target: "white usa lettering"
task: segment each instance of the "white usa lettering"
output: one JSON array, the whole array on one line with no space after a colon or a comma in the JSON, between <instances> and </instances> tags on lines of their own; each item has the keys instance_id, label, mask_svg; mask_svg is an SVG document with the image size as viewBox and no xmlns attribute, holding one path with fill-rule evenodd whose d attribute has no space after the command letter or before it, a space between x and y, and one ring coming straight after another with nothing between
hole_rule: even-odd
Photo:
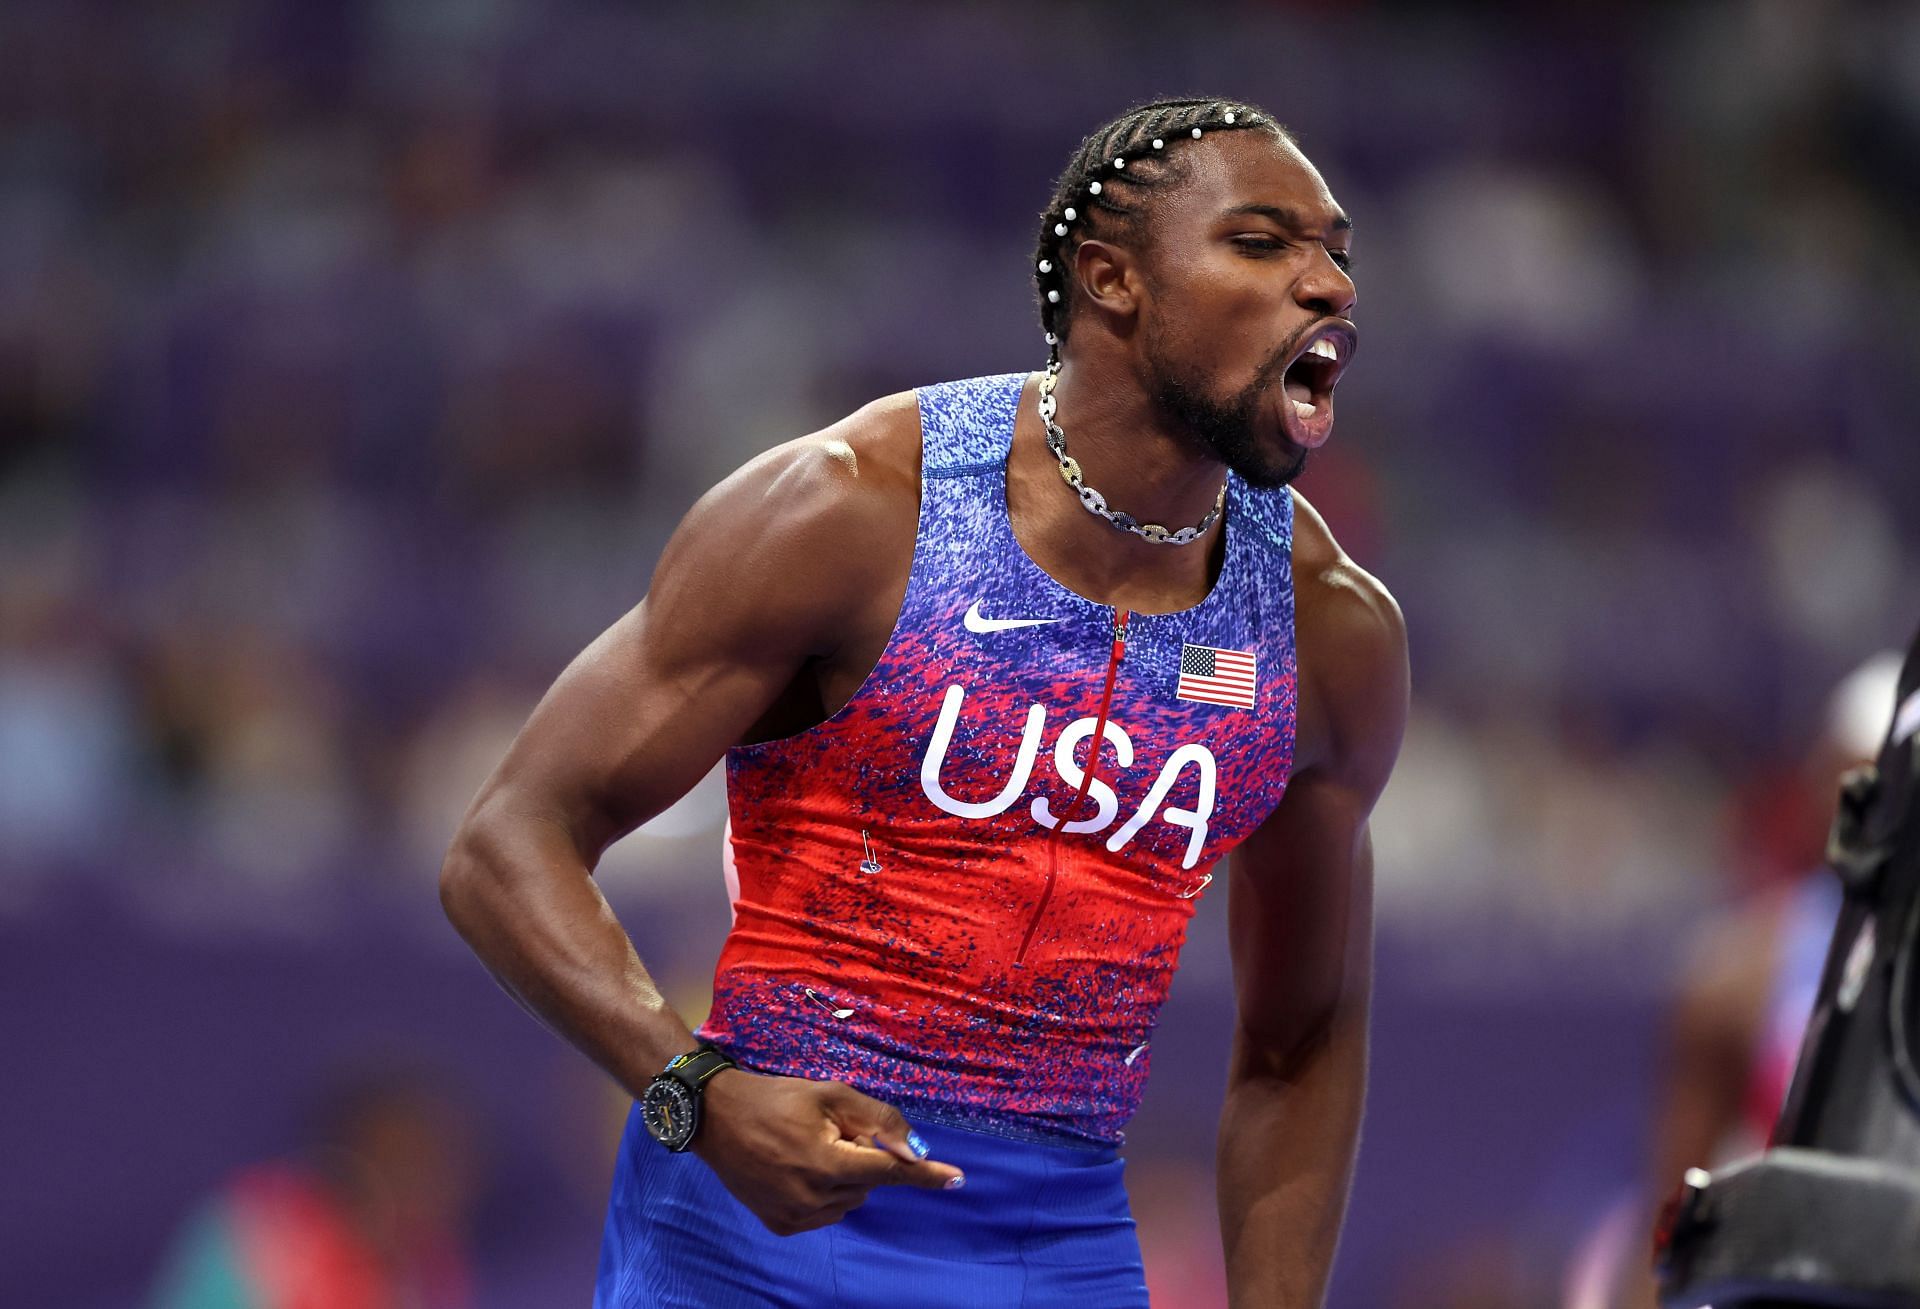
<instances>
[{"instance_id":1,"label":"white usa lettering","mask_svg":"<svg viewBox=\"0 0 1920 1309\"><path fill-rule=\"evenodd\" d=\"M1073 752L1078 743L1092 734L1097 719L1085 716L1068 725L1060 734L1054 750L1055 767L1064 782L1077 793L1086 779L1085 773L1074 760ZM1103 830L1117 814L1119 805L1118 797L1109 785L1099 777L1096 768L1096 776L1088 787L1088 797L1096 802L1096 810L1093 817L1067 822L1064 829L1072 834ZM1110 720L1105 724L1103 738L1113 744L1121 768L1132 767L1135 753L1131 739L1119 725ZM1045 796L1035 798L1031 810L1036 822L1050 829L1059 825Z\"/></svg>"},{"instance_id":2,"label":"white usa lettering","mask_svg":"<svg viewBox=\"0 0 1920 1309\"><path fill-rule=\"evenodd\" d=\"M1204 745L1189 742L1176 749L1166 762L1138 812L1107 841L1108 850L1119 851L1157 811L1164 821L1191 829L1182 868L1193 868L1205 841L1208 820L1214 807L1217 769L1214 757ZM1199 767L1199 793L1194 810L1170 806L1160 809L1180 772L1189 762Z\"/></svg>"},{"instance_id":3,"label":"white usa lettering","mask_svg":"<svg viewBox=\"0 0 1920 1309\"><path fill-rule=\"evenodd\" d=\"M938 774L954 733L965 690L956 684L947 691L936 727L921 769L922 786L929 799L942 810L960 817L979 818L995 816L1010 808L1024 790L1038 752L1045 713L1041 705L1033 705L1029 711L1012 774L999 794L990 800L978 803L959 801L948 795L941 786Z\"/></svg>"},{"instance_id":4,"label":"white usa lettering","mask_svg":"<svg viewBox=\"0 0 1920 1309\"><path fill-rule=\"evenodd\" d=\"M1118 853L1154 817L1191 831L1181 867L1192 868L1200 858L1217 795L1217 762L1205 744L1187 742L1176 749L1165 762L1137 811L1106 840L1107 849ZM941 784L940 773L957 727L965 696L965 689L957 684L947 689L919 774L927 798L942 811L964 818L994 817L1010 809L1027 788L1044 733L1046 709L1037 703L1029 707L1011 774L993 798L976 802L955 799ZM1097 720L1085 716L1066 725L1055 743L1052 760L1062 781L1077 792L1087 778L1073 757L1076 746L1092 734ZM1096 807L1092 817L1066 822L1064 831L1079 833L1102 831L1118 816L1121 801L1114 789L1097 774L1086 790ZM1132 767L1135 755L1134 743L1124 728L1109 718L1100 744L1110 745L1121 770ZM1164 804L1183 770L1191 765L1198 769L1198 793L1192 810ZM1060 825L1045 796L1034 798L1030 810L1036 822L1047 829Z\"/></svg>"}]
</instances>

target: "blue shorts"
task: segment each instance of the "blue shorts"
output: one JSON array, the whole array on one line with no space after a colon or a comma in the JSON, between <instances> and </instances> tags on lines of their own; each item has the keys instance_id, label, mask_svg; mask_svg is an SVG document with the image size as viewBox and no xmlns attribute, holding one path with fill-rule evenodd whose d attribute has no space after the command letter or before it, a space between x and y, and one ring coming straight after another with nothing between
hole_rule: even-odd
<instances>
[{"instance_id":1,"label":"blue shorts","mask_svg":"<svg viewBox=\"0 0 1920 1309\"><path fill-rule=\"evenodd\" d=\"M775 1236L732 1196L697 1155L669 1153L648 1135L636 1107L623 1135L605 1228L594 1309L1051 1309L1147 1309L1148 1299L1139 1245L1122 1180L1123 1163L1115 1149L1035 1144L913 1119L935 1159L961 1168L968 1182L957 1192L894 1186L875 1188L865 1203L834 1225L788 1237Z\"/></svg>"}]
</instances>

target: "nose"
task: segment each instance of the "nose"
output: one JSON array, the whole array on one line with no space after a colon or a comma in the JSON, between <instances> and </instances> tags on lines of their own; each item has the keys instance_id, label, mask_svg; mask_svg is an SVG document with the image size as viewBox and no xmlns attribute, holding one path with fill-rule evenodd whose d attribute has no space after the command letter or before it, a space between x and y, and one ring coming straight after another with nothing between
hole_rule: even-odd
<instances>
[{"instance_id":1,"label":"nose","mask_svg":"<svg viewBox=\"0 0 1920 1309\"><path fill-rule=\"evenodd\" d=\"M1320 246L1316 255L1295 286L1296 302L1320 316L1349 316L1357 298L1356 288L1349 274L1336 263L1324 246Z\"/></svg>"}]
</instances>

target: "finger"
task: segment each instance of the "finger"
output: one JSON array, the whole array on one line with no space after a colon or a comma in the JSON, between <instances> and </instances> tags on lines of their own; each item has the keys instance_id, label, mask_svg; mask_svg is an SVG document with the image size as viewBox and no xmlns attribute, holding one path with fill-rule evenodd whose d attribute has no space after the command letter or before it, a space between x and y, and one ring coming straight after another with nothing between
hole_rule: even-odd
<instances>
[{"instance_id":1,"label":"finger","mask_svg":"<svg viewBox=\"0 0 1920 1309\"><path fill-rule=\"evenodd\" d=\"M924 1161L930 1153L927 1143L897 1109L840 1083L829 1083L826 1101L830 1115L846 1136L859 1140L866 1140L909 1165Z\"/></svg>"},{"instance_id":2,"label":"finger","mask_svg":"<svg viewBox=\"0 0 1920 1309\"><path fill-rule=\"evenodd\" d=\"M911 1165L902 1164L878 1185L903 1185L932 1190L957 1190L965 1185L965 1175L961 1169L948 1164L928 1160Z\"/></svg>"},{"instance_id":3,"label":"finger","mask_svg":"<svg viewBox=\"0 0 1920 1309\"><path fill-rule=\"evenodd\" d=\"M931 1154L928 1144L915 1129L909 1126L901 1140L889 1140L885 1133L863 1133L852 1138L842 1137L837 1139L843 1143L848 1142L882 1152L890 1158L909 1165L921 1162Z\"/></svg>"},{"instance_id":4,"label":"finger","mask_svg":"<svg viewBox=\"0 0 1920 1309\"><path fill-rule=\"evenodd\" d=\"M853 1185L864 1189L884 1185L909 1185L930 1189L957 1189L964 1185L964 1174L958 1167L930 1159L907 1162L892 1152L862 1145L850 1140L834 1142L829 1152L830 1167L836 1185Z\"/></svg>"}]
</instances>

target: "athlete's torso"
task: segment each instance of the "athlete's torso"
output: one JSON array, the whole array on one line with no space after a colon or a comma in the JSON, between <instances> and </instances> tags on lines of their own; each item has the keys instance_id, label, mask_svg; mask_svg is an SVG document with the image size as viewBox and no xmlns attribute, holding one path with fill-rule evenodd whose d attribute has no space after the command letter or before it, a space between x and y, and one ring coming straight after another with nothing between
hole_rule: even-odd
<instances>
[{"instance_id":1,"label":"athlete's torso","mask_svg":"<svg viewBox=\"0 0 1920 1309\"><path fill-rule=\"evenodd\" d=\"M1229 482L1224 559L1215 586L1197 606L1172 614L1129 614L1116 663L1116 611L1067 590L1030 559L1015 538L1006 508L1006 460L1024 379L1016 375L945 384L919 392L923 444L921 508L910 576L895 629L872 672L842 710L798 735L730 751L727 771L737 893L735 923L717 967L714 1010L701 1031L754 1069L846 1081L918 1115L1016 1136L1113 1142L1137 1105L1149 1063L1146 1046L1207 870L1274 810L1291 769L1296 712L1290 494ZM1080 789L1108 680L1112 681L1103 750L1074 821L1058 825Z\"/></svg>"}]
</instances>

